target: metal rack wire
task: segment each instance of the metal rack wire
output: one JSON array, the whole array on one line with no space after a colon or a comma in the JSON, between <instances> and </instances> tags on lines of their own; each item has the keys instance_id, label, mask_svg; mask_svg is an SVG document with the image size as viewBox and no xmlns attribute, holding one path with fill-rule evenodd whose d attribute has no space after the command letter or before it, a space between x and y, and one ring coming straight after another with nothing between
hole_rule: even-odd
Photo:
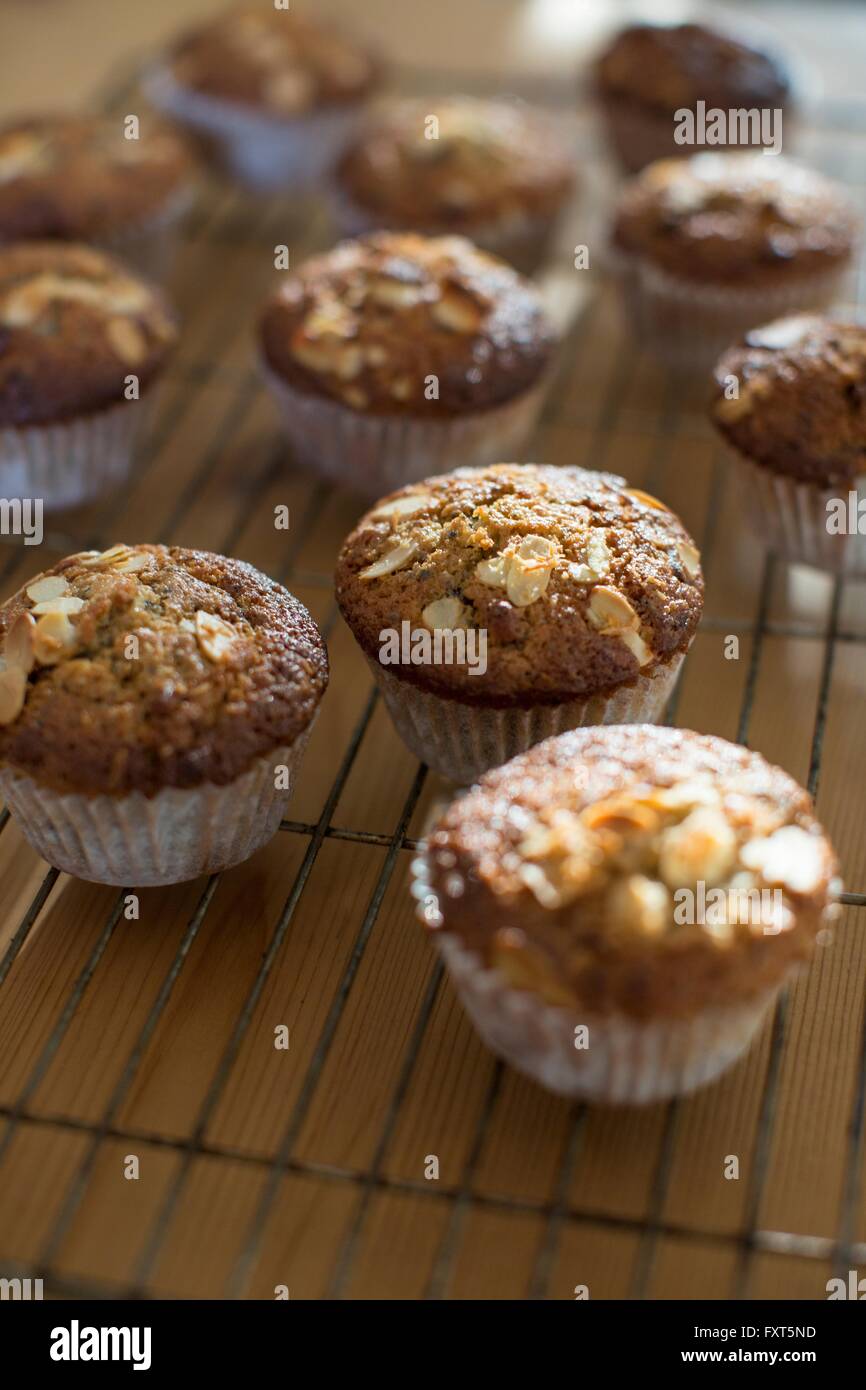
<instances>
[{"instance_id":1,"label":"metal rack wire","mask_svg":"<svg viewBox=\"0 0 866 1390\"><path fill-rule=\"evenodd\" d=\"M402 851L416 847L409 831L427 773L419 766L390 834L334 824L334 817L377 706L372 694L353 730L317 821L284 821L280 834L306 842L302 859L186 1138L121 1124L120 1116L215 897L219 875L208 879L178 940L176 949L98 1121L40 1112L30 1104L63 1045L122 918L124 892L119 893L13 1103L0 1106L0 1169L22 1123L81 1136L85 1147L37 1258L24 1269L9 1261L0 1272L42 1278L49 1293L82 1297L151 1297L153 1273L199 1159L231 1160L263 1175L264 1181L234 1259L224 1296L237 1298L247 1291L285 1174L305 1175L356 1191L358 1198L331 1270L327 1294L337 1298L348 1290L374 1195L381 1192L409 1193L446 1206L447 1216L427 1283L426 1297L446 1297L466 1217L475 1208L533 1215L542 1225L528 1288L530 1298L548 1297L557 1245L564 1228L586 1224L638 1238L629 1296L647 1296L660 1238L668 1236L735 1251L735 1296L748 1294L751 1263L755 1253L780 1253L833 1263L837 1270L866 1260L866 1242L856 1241L856 1216L866 1139L866 1029L861 1040L848 1134L843 1195L836 1238L759 1229L776 1112L787 1008L784 996L775 1012L742 1228L732 1233L692 1228L665 1217L680 1110L676 1100L667 1105L645 1219L576 1207L568 1200L589 1114L582 1104L572 1109L549 1201L480 1191L475 1181L482 1146L503 1081L502 1064L494 1066L477 1117L474 1133L459 1180L447 1187L388 1175L383 1162L408 1093L444 976L438 965L429 976L369 1164L360 1172L297 1157L296 1146ZM385 852L375 884L332 997L305 1076L273 1155L266 1157L212 1141L207 1134L320 852L326 840L362 843ZM84 1200L103 1145L112 1139L170 1150L179 1160L124 1287L69 1277L56 1269L57 1256ZM841 643L866 644L866 635L841 628L843 584L836 582L826 627L772 624L770 616L776 561L766 559L751 621L737 624L717 618L713 626L752 638L738 726L739 741L746 742L767 638L792 632L825 644L809 766L809 787L817 791L835 657ZM170 540L216 460L245 420L259 388L255 373L225 369L217 355L202 366L184 367L173 378L182 412L221 372L227 395L222 417L189 466L184 485L158 539ZM198 243L259 246L290 211L272 205L250 213L232 194L216 193L199 210L191 233ZM591 443L596 466L602 467L637 365L634 352L622 357L608 384ZM330 491L310 482L306 507L277 578L327 588L328 576L297 569L302 541L322 516ZM0 988L39 922L60 877L52 868L44 876L0 960ZM678 414L675 386L670 384L648 434L654 436L646 483L651 491L660 474ZM51 534L47 544L63 552L110 543L119 500L101 509L93 536ZM260 503L281 466L283 446L276 443L249 492L248 509ZM714 468L703 550L712 554L723 475L719 459ZM150 441L148 457L153 458L179 423L177 414L167 411ZM230 554L246 518L239 508L224 534L221 548ZM12 550L0 570L6 586L21 556ZM866 891L854 891L843 898L850 907L866 907ZM548 418L561 419L562 402L553 395ZM124 85L109 105L117 110L130 89ZM227 329L236 310L230 302L223 311ZM327 628L336 620L332 602ZM593 332L592 319L579 332Z\"/></svg>"}]
</instances>

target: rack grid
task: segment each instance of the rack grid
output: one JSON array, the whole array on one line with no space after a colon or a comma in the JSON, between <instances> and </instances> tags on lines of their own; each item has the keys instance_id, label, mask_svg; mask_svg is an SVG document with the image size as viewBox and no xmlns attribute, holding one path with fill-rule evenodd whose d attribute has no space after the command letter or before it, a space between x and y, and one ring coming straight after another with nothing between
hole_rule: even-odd
<instances>
[{"instance_id":1,"label":"rack grid","mask_svg":"<svg viewBox=\"0 0 866 1390\"><path fill-rule=\"evenodd\" d=\"M856 705L866 696L865 587L786 567L749 540L702 414L702 387L672 380L633 348L605 280L590 271L591 293L567 340L560 375L529 456L614 470L667 499L700 537L708 579L707 614L667 718L752 744L808 783L842 854L849 889L835 941L783 997L760 1042L722 1082L690 1099L637 1111L606 1111L549 1097L493 1060L475 1038L413 917L405 874L431 805L447 790L400 746L334 608L330 578L336 549L361 505L293 470L254 368L250 324L272 274L273 243L286 240L294 260L329 241L328 220L313 203L257 202L213 185L191 221L176 281L186 333L131 488L53 526L39 554L14 546L0 552L3 595L62 553L121 540L155 539L239 554L291 586L314 612L329 640L333 676L294 800L279 835L246 866L189 886L141 892L139 920L126 920L126 892L74 882L39 862L4 811L0 817L0 1274L43 1278L47 1295L86 1297L272 1297L280 1284L295 1298L570 1298L581 1284L595 1297L824 1297L827 1278L866 1262L863 1171L866 1154L864 736ZM862 201L864 135L836 113L806 135L811 160L846 179ZM593 179L594 148L584 112L568 128ZM273 506L291 506L289 539L273 529ZM436 89L433 76L403 74L406 89ZM290 1050L275 1052L273 1029L290 1024ZM133 89L126 78L106 105L118 112ZM722 1176L729 1154L741 1160L737 1182ZM724 660L726 636L739 638L740 659ZM123 1176L129 1154L139 1157L139 1180ZM424 1178L429 1155L439 1158L439 1180Z\"/></svg>"}]
</instances>

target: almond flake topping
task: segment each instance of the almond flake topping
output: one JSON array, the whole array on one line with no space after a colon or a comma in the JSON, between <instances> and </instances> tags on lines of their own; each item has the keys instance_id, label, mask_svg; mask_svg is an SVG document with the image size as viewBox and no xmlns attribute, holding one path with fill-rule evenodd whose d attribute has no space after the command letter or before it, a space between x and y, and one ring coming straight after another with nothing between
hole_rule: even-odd
<instances>
[{"instance_id":1,"label":"almond flake topping","mask_svg":"<svg viewBox=\"0 0 866 1390\"><path fill-rule=\"evenodd\" d=\"M412 516L426 509L432 500L431 493L414 493L398 497L376 508L370 515L372 520L390 520L393 526L395 520Z\"/></svg>"},{"instance_id":2,"label":"almond flake topping","mask_svg":"<svg viewBox=\"0 0 866 1390\"><path fill-rule=\"evenodd\" d=\"M825 871L820 839L797 826L784 826L766 838L752 841L742 851L742 861L747 867L759 872L767 883L783 886L792 892L805 894L814 892L821 882Z\"/></svg>"},{"instance_id":3,"label":"almond flake topping","mask_svg":"<svg viewBox=\"0 0 866 1390\"><path fill-rule=\"evenodd\" d=\"M358 578L368 580L375 579L399 570L409 563L418 553L418 548L413 542L398 542L365 569L359 572Z\"/></svg>"},{"instance_id":4,"label":"almond flake topping","mask_svg":"<svg viewBox=\"0 0 866 1390\"><path fill-rule=\"evenodd\" d=\"M690 579L696 578L700 572L700 552L692 545L681 541L677 546L677 551L682 565Z\"/></svg>"},{"instance_id":5,"label":"almond flake topping","mask_svg":"<svg viewBox=\"0 0 866 1390\"><path fill-rule=\"evenodd\" d=\"M26 595L34 604L59 597L68 591L68 581L63 576L46 576L35 581L25 588Z\"/></svg>"},{"instance_id":6,"label":"almond flake topping","mask_svg":"<svg viewBox=\"0 0 866 1390\"><path fill-rule=\"evenodd\" d=\"M0 725L5 726L12 723L22 711L24 705L27 683L26 673L19 666L8 666L0 671Z\"/></svg>"},{"instance_id":7,"label":"almond flake topping","mask_svg":"<svg viewBox=\"0 0 866 1390\"><path fill-rule=\"evenodd\" d=\"M66 613L54 611L43 615L37 621L34 634L34 653L36 661L41 665L46 666L56 665L72 653L76 644L75 630Z\"/></svg>"},{"instance_id":8,"label":"almond flake topping","mask_svg":"<svg viewBox=\"0 0 866 1390\"><path fill-rule=\"evenodd\" d=\"M467 627L468 609L458 598L449 596L433 601L424 608L421 615L424 623L430 630L451 630Z\"/></svg>"},{"instance_id":9,"label":"almond flake topping","mask_svg":"<svg viewBox=\"0 0 866 1390\"><path fill-rule=\"evenodd\" d=\"M36 604L32 610L35 615L39 616L52 613L76 614L84 608L84 602L82 598L70 595L61 595L55 598L46 599Z\"/></svg>"},{"instance_id":10,"label":"almond flake topping","mask_svg":"<svg viewBox=\"0 0 866 1390\"><path fill-rule=\"evenodd\" d=\"M4 647L4 658L7 666L19 668L25 675L29 674L35 663L34 646L35 620L28 611L19 614L12 624L7 634Z\"/></svg>"},{"instance_id":11,"label":"almond flake topping","mask_svg":"<svg viewBox=\"0 0 866 1390\"><path fill-rule=\"evenodd\" d=\"M207 659L215 664L225 664L230 658L238 637L234 628L217 615L200 610L196 612L195 627L199 647Z\"/></svg>"}]
</instances>

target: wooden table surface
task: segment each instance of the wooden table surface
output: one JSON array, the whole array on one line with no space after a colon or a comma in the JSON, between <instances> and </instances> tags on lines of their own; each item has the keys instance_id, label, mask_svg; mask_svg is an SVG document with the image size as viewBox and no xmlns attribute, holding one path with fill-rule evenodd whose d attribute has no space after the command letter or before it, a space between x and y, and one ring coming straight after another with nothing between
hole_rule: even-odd
<instances>
[{"instance_id":1,"label":"wooden table surface","mask_svg":"<svg viewBox=\"0 0 866 1390\"><path fill-rule=\"evenodd\" d=\"M280 1284L295 1298L571 1298L580 1283L596 1298L823 1298L830 1274L865 1264L864 1145L866 922L866 587L775 562L750 540L702 414L702 391L667 376L634 348L607 287L594 269L576 286L567 248L591 239L612 193L591 120L570 101L576 65L623 7L558 0L441 0L435 5L348 1L327 9L352 11L398 60L394 83L403 90L536 89L557 106L586 178L549 281L575 317L553 398L527 457L612 469L669 500L701 543L708 577L707 610L671 715L679 724L744 740L811 786L843 860L848 896L834 943L789 992L749 1055L718 1084L685 1101L630 1111L568 1105L498 1065L476 1039L411 912L407 869L428 808L448 790L407 754L375 697L361 656L335 613L330 575L338 545L360 511L358 500L294 472L254 368L250 325L273 274L273 244L286 240L295 256L329 242L326 216L310 201L263 203L214 183L193 218L173 287L185 318L184 338L136 477L121 495L54 520L39 554L8 544L0 552L0 595L68 551L121 539L170 541L234 553L290 584L327 632L333 675L289 817L278 836L248 863L216 879L141 893L140 919L126 921L119 892L49 872L7 819L0 839L0 1274L41 1274L51 1291L110 1296L272 1297ZM93 101L120 114L137 109L133 69L180 21L215 8L204 0L117 4L104 0L6 0L0 7L3 111ZM855 6L761 6L761 17L811 57L825 88L803 140L806 155L864 196L863 46ZM273 529L274 506L290 505L289 534ZM725 1180L726 1156L739 1156L740 1179ZM289 1026L289 1051L274 1049L277 1026ZM723 659L728 635L739 637L739 660ZM424 1178L428 1155L439 1157L439 1180ZM123 1176L129 1155L139 1158L139 1180Z\"/></svg>"}]
</instances>

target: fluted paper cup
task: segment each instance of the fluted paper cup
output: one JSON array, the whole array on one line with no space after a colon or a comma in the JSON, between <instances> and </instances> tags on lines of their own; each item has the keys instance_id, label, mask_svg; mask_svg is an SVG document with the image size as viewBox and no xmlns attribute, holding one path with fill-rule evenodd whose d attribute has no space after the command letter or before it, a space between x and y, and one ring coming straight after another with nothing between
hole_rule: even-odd
<instances>
[{"instance_id":1,"label":"fluted paper cup","mask_svg":"<svg viewBox=\"0 0 866 1390\"><path fill-rule=\"evenodd\" d=\"M847 485L828 487L783 475L750 459L729 445L726 452L743 493L745 510L755 534L771 549L791 563L802 563L852 578L866 578L866 535L853 528L849 533L835 534L828 530L829 505L841 502L856 524L861 503L866 504L866 474ZM863 505L864 523L866 527L866 505Z\"/></svg>"},{"instance_id":2,"label":"fluted paper cup","mask_svg":"<svg viewBox=\"0 0 866 1390\"><path fill-rule=\"evenodd\" d=\"M725 349L741 339L753 327L796 313L826 308L840 296L848 272L849 261L831 271L797 276L783 285L742 289L702 284L681 279L635 256L612 252L606 260L619 279L626 312L642 345L665 364L687 371L703 371L712 367Z\"/></svg>"},{"instance_id":3,"label":"fluted paper cup","mask_svg":"<svg viewBox=\"0 0 866 1390\"><path fill-rule=\"evenodd\" d=\"M692 1017L637 1021L620 1014L596 1015L587 1010L552 1005L530 991L514 989L499 970L487 967L455 934L440 930L431 932L460 999L484 1044L495 1054L551 1092L604 1104L647 1104L686 1094L716 1079L746 1052L784 983L744 1001L701 1011ZM438 901L430 886L428 865L423 851L413 863L413 888L419 919L428 926L438 917ZM576 1047L577 1029L585 1029L586 1046Z\"/></svg>"},{"instance_id":4,"label":"fluted paper cup","mask_svg":"<svg viewBox=\"0 0 866 1390\"><path fill-rule=\"evenodd\" d=\"M158 110L205 139L216 160L229 175L249 187L262 191L295 189L317 183L331 169L347 141L358 118L358 103L291 117L277 117L199 92L178 83L168 68L162 67L152 70L145 80L145 95Z\"/></svg>"},{"instance_id":5,"label":"fluted paper cup","mask_svg":"<svg viewBox=\"0 0 866 1390\"><path fill-rule=\"evenodd\" d=\"M608 694L581 698L559 704L500 709L476 706L425 691L397 675L373 658L366 657L398 733L413 754L429 767L460 786L469 785L489 769L501 765L544 740L567 730L590 725L658 722L676 684L685 655L679 653L647 674L639 673L635 681Z\"/></svg>"},{"instance_id":6,"label":"fluted paper cup","mask_svg":"<svg viewBox=\"0 0 866 1390\"><path fill-rule=\"evenodd\" d=\"M404 485L464 466L481 466L517 456L536 425L550 385L551 375L546 372L536 385L507 403L461 418L432 419L366 414L331 398L300 391L263 365L263 375L274 399L298 466L376 499Z\"/></svg>"},{"instance_id":7,"label":"fluted paper cup","mask_svg":"<svg viewBox=\"0 0 866 1390\"><path fill-rule=\"evenodd\" d=\"M94 500L122 483L131 473L136 440L151 421L157 387L151 385L138 400L123 401L102 411L59 423L0 427L0 494L5 497L41 499L46 510L62 510Z\"/></svg>"},{"instance_id":8,"label":"fluted paper cup","mask_svg":"<svg viewBox=\"0 0 866 1390\"><path fill-rule=\"evenodd\" d=\"M0 793L29 844L54 867L81 879L119 886L140 887L169 885L226 869L250 857L274 835L279 825L309 738L311 726L293 744L255 761L248 771L224 787L208 783L191 789L165 788L149 798L138 791L119 796L60 794L9 767L0 770ZM275 788L275 770L285 766L287 787Z\"/></svg>"}]
</instances>

